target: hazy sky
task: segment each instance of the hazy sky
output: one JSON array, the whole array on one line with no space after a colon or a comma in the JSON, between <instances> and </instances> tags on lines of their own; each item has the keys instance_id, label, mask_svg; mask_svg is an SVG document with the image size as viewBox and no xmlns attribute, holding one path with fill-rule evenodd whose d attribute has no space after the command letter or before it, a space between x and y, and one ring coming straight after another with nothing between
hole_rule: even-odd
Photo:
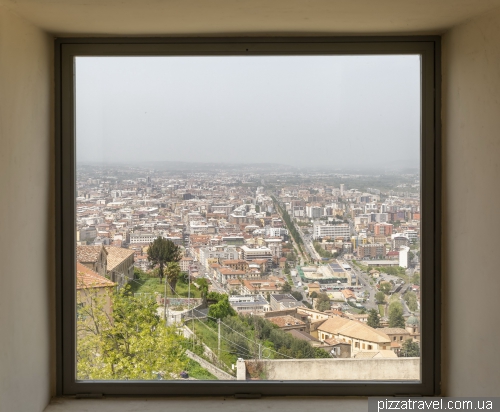
<instances>
[{"instance_id":1,"label":"hazy sky","mask_svg":"<svg viewBox=\"0 0 500 412\"><path fill-rule=\"evenodd\" d=\"M337 167L418 166L420 130L420 56L286 56L280 57L79 57L76 62L77 95L77 158L79 162L182 161L245 163L277 163L304 166L312 165Z\"/></svg>"}]
</instances>

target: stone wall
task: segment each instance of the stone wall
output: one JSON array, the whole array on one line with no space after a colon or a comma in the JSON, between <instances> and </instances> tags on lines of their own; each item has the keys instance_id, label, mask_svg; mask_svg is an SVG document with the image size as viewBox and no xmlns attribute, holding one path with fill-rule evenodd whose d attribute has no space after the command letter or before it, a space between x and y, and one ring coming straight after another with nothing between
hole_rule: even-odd
<instances>
[{"instance_id":1,"label":"stone wall","mask_svg":"<svg viewBox=\"0 0 500 412\"><path fill-rule=\"evenodd\" d=\"M220 380L235 380L235 377L223 371L207 361L190 351L186 349L186 355L193 360L197 362L204 368L209 372Z\"/></svg>"}]
</instances>

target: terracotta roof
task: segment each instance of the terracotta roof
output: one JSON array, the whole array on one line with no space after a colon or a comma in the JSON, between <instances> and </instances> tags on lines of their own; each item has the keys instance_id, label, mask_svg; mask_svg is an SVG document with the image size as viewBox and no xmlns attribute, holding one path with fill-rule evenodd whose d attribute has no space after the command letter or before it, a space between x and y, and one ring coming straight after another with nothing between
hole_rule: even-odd
<instances>
[{"instance_id":1,"label":"terracotta roof","mask_svg":"<svg viewBox=\"0 0 500 412\"><path fill-rule=\"evenodd\" d=\"M334 345L342 344L346 345L350 345L349 343L338 340L337 339L332 337L333 338L326 339L325 342L326 343L333 346Z\"/></svg>"},{"instance_id":2,"label":"terracotta roof","mask_svg":"<svg viewBox=\"0 0 500 412\"><path fill-rule=\"evenodd\" d=\"M344 289L341 291L344 296L347 299L356 297L355 296L355 295L351 290L347 289Z\"/></svg>"},{"instance_id":3,"label":"terracotta roof","mask_svg":"<svg viewBox=\"0 0 500 412\"><path fill-rule=\"evenodd\" d=\"M228 260L224 260L221 262L225 265L235 264L239 264L243 263L244 264L248 264L248 262L244 260L234 259L230 259Z\"/></svg>"},{"instance_id":4,"label":"terracotta roof","mask_svg":"<svg viewBox=\"0 0 500 412\"><path fill-rule=\"evenodd\" d=\"M318 339L311 335L303 331L293 329L287 332L289 333L296 338L301 340L308 341L320 342L319 339Z\"/></svg>"},{"instance_id":5,"label":"terracotta roof","mask_svg":"<svg viewBox=\"0 0 500 412\"><path fill-rule=\"evenodd\" d=\"M356 321L336 316L333 316L326 320L317 329L335 335L339 334L366 341L378 343L389 343L391 340L386 334L368 326L363 323Z\"/></svg>"},{"instance_id":6,"label":"terracotta roof","mask_svg":"<svg viewBox=\"0 0 500 412\"><path fill-rule=\"evenodd\" d=\"M230 268L223 267L219 269L219 272L224 275L245 275L245 272L240 270L237 270Z\"/></svg>"},{"instance_id":7,"label":"terracotta roof","mask_svg":"<svg viewBox=\"0 0 500 412\"><path fill-rule=\"evenodd\" d=\"M131 256L134 256L135 252L133 250L108 246L104 248L108 252L107 263L107 270L110 271L117 267L119 265L125 260Z\"/></svg>"},{"instance_id":8,"label":"terracotta roof","mask_svg":"<svg viewBox=\"0 0 500 412\"><path fill-rule=\"evenodd\" d=\"M306 324L304 322L289 315L285 315L283 316L279 316L267 318L267 320L268 320L273 323L279 327L294 326L302 326Z\"/></svg>"},{"instance_id":9,"label":"terracotta roof","mask_svg":"<svg viewBox=\"0 0 500 412\"><path fill-rule=\"evenodd\" d=\"M77 281L77 289L99 288L104 287L112 287L116 285L115 283L100 275L84 265L78 262L77 263L76 269Z\"/></svg>"},{"instance_id":10,"label":"terracotta roof","mask_svg":"<svg viewBox=\"0 0 500 412\"><path fill-rule=\"evenodd\" d=\"M76 253L76 258L78 262L90 263L91 262L96 262L99 258L102 248L102 246L77 246Z\"/></svg>"},{"instance_id":11,"label":"terracotta roof","mask_svg":"<svg viewBox=\"0 0 500 412\"><path fill-rule=\"evenodd\" d=\"M392 328L389 327L385 328L378 328L379 331L386 334L401 334L408 335L410 334L406 329L402 328Z\"/></svg>"}]
</instances>

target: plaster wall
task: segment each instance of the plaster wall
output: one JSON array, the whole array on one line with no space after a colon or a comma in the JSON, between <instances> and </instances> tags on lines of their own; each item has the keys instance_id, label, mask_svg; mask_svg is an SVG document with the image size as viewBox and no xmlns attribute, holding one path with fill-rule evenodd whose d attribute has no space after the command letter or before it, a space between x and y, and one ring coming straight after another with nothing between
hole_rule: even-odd
<instances>
[{"instance_id":1,"label":"plaster wall","mask_svg":"<svg viewBox=\"0 0 500 412\"><path fill-rule=\"evenodd\" d=\"M243 361L237 361L237 379L241 380L245 375L240 369L249 368L261 370L266 379L279 381L286 380L317 380L319 375L324 380L350 380L354 381L401 380L420 380L420 358L360 359L322 359L289 359L246 361L251 364L248 368Z\"/></svg>"},{"instance_id":2,"label":"plaster wall","mask_svg":"<svg viewBox=\"0 0 500 412\"><path fill-rule=\"evenodd\" d=\"M52 198L54 193L51 163L53 159L52 130L52 38L39 29L0 6L0 263L0 411L42 411L50 400L52 376L53 312L50 308L53 301L53 225L54 219Z\"/></svg>"},{"instance_id":3,"label":"plaster wall","mask_svg":"<svg viewBox=\"0 0 500 412\"><path fill-rule=\"evenodd\" d=\"M498 326L498 303L500 292L500 279L498 275L498 235L500 228L500 221L498 217L500 162L500 8L471 20L454 28L443 37L443 128L443 270L443 390L447 396L492 396L498 393L500 386L500 358L497 345L500 340L500 330Z\"/></svg>"},{"instance_id":4,"label":"plaster wall","mask_svg":"<svg viewBox=\"0 0 500 412\"><path fill-rule=\"evenodd\" d=\"M446 395L475 396L496 394L500 385L500 360L496 348L500 335L495 315L500 287L497 267L496 238L500 226L495 207L500 197L497 180L500 170L500 9L453 27L443 38L443 251L443 390ZM0 5L0 257L2 264L0 270L0 411L41 411L53 392L54 313L50 310L53 300L53 219L53 157L51 113L52 69L52 37ZM56 23L71 25L78 21L88 35L90 20L77 10L71 16L41 11L42 3L37 2L34 10L18 10L51 32L72 31L66 27L56 27ZM124 24L109 33L127 35L147 32L141 27L128 34L129 20L113 19ZM196 33L201 29L195 23L184 25L180 32ZM298 25L294 21L284 33L299 35ZM107 18L93 19L102 22L106 29L114 22ZM425 5L424 21L435 16ZM10 7L26 7L26 2L8 2ZM130 13L134 22L142 21L149 26L149 19L136 19L137 13ZM442 6L444 15L455 9L454 5ZM464 16L482 11L473 6ZM30 222L36 222L37 230L30 230ZM107 35L99 26L93 32ZM400 27L386 32L403 32ZM50 18L55 22L52 26L44 20ZM335 32L323 28L323 35ZM166 27L164 19L159 19L162 27ZM252 26L255 33L259 34L258 27ZM447 25L435 25L440 30ZM52 7L63 6L57 2Z\"/></svg>"}]
</instances>

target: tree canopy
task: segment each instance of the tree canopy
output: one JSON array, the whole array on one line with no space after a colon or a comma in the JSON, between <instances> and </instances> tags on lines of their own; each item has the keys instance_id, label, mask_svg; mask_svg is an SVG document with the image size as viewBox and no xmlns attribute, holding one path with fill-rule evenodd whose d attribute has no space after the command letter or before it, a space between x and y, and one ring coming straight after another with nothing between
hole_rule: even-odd
<instances>
[{"instance_id":1,"label":"tree canopy","mask_svg":"<svg viewBox=\"0 0 500 412\"><path fill-rule=\"evenodd\" d=\"M208 281L204 278L201 278L196 280L196 283L199 287L201 294L201 296L205 305L207 304L207 299L209 287Z\"/></svg>"},{"instance_id":2,"label":"tree canopy","mask_svg":"<svg viewBox=\"0 0 500 412\"><path fill-rule=\"evenodd\" d=\"M411 339L407 339L402 345L400 353L401 353L401 356L406 357L419 357L420 355L420 347L417 342L413 342Z\"/></svg>"},{"instance_id":3,"label":"tree canopy","mask_svg":"<svg viewBox=\"0 0 500 412\"><path fill-rule=\"evenodd\" d=\"M153 300L139 301L128 292L128 288L124 288L119 292L105 297L97 295L80 298L81 309L77 324L78 329L77 350L77 379L92 380L132 380L171 379L185 369L187 360L184 354L184 338L176 332L175 327L166 327L157 314L157 303ZM111 305L106 301L111 298Z\"/></svg>"},{"instance_id":4,"label":"tree canopy","mask_svg":"<svg viewBox=\"0 0 500 412\"><path fill-rule=\"evenodd\" d=\"M375 299L377 303L381 304L385 302L385 294L381 291L380 291L375 294Z\"/></svg>"},{"instance_id":5,"label":"tree canopy","mask_svg":"<svg viewBox=\"0 0 500 412\"><path fill-rule=\"evenodd\" d=\"M315 305L317 310L324 312L325 311L330 309L331 308L330 299L326 293L320 293L316 299Z\"/></svg>"},{"instance_id":6,"label":"tree canopy","mask_svg":"<svg viewBox=\"0 0 500 412\"><path fill-rule=\"evenodd\" d=\"M379 291L383 292L384 294L388 295L391 290L392 290L392 286L390 282L381 282L379 285Z\"/></svg>"},{"instance_id":7,"label":"tree canopy","mask_svg":"<svg viewBox=\"0 0 500 412\"><path fill-rule=\"evenodd\" d=\"M379 328L380 326L380 321L378 312L374 309L370 309L368 313L367 325L373 328Z\"/></svg>"},{"instance_id":8,"label":"tree canopy","mask_svg":"<svg viewBox=\"0 0 500 412\"><path fill-rule=\"evenodd\" d=\"M181 275L181 271L180 266L177 262L167 262L165 272L166 280L170 287L171 291L175 294L175 289L178 281Z\"/></svg>"},{"instance_id":9,"label":"tree canopy","mask_svg":"<svg viewBox=\"0 0 500 412\"><path fill-rule=\"evenodd\" d=\"M214 318L221 319L225 318L229 316L235 316L236 313L230 304L227 295L220 295L223 297L216 303L209 306L208 316Z\"/></svg>"},{"instance_id":10,"label":"tree canopy","mask_svg":"<svg viewBox=\"0 0 500 412\"><path fill-rule=\"evenodd\" d=\"M170 240L159 236L149 246L147 251L148 259L151 267L159 266L159 270L158 272L160 279L161 284L164 274L164 268L167 262L179 262L181 259L181 249Z\"/></svg>"},{"instance_id":11,"label":"tree canopy","mask_svg":"<svg viewBox=\"0 0 500 412\"><path fill-rule=\"evenodd\" d=\"M405 326L405 321L403 315L403 309L401 303L397 301L393 301L389 306L389 327L394 328L404 328Z\"/></svg>"}]
</instances>

